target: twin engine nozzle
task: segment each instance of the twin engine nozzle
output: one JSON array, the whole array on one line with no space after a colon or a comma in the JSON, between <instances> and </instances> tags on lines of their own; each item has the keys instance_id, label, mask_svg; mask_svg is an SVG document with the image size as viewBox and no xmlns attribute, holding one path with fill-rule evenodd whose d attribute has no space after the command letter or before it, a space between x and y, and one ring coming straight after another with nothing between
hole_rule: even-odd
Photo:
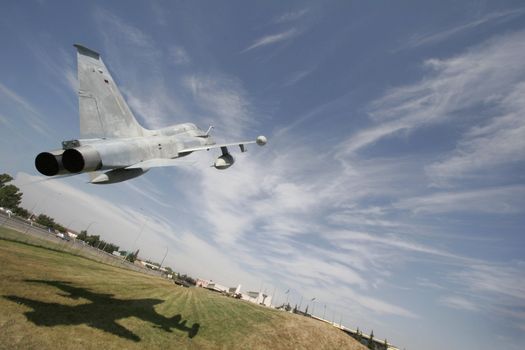
<instances>
[{"instance_id":1,"label":"twin engine nozzle","mask_svg":"<svg viewBox=\"0 0 525 350\"><path fill-rule=\"evenodd\" d=\"M48 152L43 152L37 155L35 159L35 166L40 173L47 176L52 176L70 173L76 173L99 170L102 166L101 159L99 153L91 147L87 146L80 146L82 147L57 150Z\"/></svg>"}]
</instances>

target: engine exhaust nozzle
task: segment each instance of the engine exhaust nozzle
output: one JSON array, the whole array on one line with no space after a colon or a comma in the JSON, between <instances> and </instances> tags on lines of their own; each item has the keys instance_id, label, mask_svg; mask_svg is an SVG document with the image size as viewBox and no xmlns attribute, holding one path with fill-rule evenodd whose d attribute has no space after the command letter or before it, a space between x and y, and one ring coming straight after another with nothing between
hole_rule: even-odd
<instances>
[{"instance_id":1,"label":"engine exhaust nozzle","mask_svg":"<svg viewBox=\"0 0 525 350\"><path fill-rule=\"evenodd\" d=\"M87 146L83 146L76 148L71 148L64 151L63 156L63 164L65 169L72 173L77 173L85 171L92 171L100 169L102 165L101 159L99 154L94 148Z\"/></svg>"},{"instance_id":2,"label":"engine exhaust nozzle","mask_svg":"<svg viewBox=\"0 0 525 350\"><path fill-rule=\"evenodd\" d=\"M37 155L35 159L35 166L38 171L42 174L48 176L53 176L61 174L67 173L67 171L64 167L62 163L62 155L64 152L64 150L55 150L57 151L43 152Z\"/></svg>"}]
</instances>

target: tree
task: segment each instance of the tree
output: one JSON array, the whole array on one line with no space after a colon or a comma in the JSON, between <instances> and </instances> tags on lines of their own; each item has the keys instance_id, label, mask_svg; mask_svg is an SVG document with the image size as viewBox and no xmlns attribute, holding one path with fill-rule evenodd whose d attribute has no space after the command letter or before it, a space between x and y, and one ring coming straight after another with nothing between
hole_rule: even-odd
<instances>
[{"instance_id":1,"label":"tree","mask_svg":"<svg viewBox=\"0 0 525 350\"><path fill-rule=\"evenodd\" d=\"M53 228L56 224L53 218L50 217L44 214L39 214L36 220L37 223L46 227Z\"/></svg>"},{"instance_id":2,"label":"tree","mask_svg":"<svg viewBox=\"0 0 525 350\"><path fill-rule=\"evenodd\" d=\"M372 329L367 345L367 347L370 349L375 349L374 334Z\"/></svg>"},{"instance_id":3,"label":"tree","mask_svg":"<svg viewBox=\"0 0 525 350\"><path fill-rule=\"evenodd\" d=\"M10 209L15 210L21 202L22 194L19 189L19 188L11 184L6 186L6 184L14 179L8 174L4 173L0 175L0 206Z\"/></svg>"},{"instance_id":4,"label":"tree","mask_svg":"<svg viewBox=\"0 0 525 350\"><path fill-rule=\"evenodd\" d=\"M82 230L77 236L76 238L83 241L86 241L87 237L87 232L86 230Z\"/></svg>"},{"instance_id":5,"label":"tree","mask_svg":"<svg viewBox=\"0 0 525 350\"><path fill-rule=\"evenodd\" d=\"M179 275L179 279L183 280L192 285L196 285L196 280L190 276L183 274L184 275Z\"/></svg>"},{"instance_id":6,"label":"tree","mask_svg":"<svg viewBox=\"0 0 525 350\"><path fill-rule=\"evenodd\" d=\"M94 247L95 246L100 242L100 236L98 235L88 235L85 241L90 245Z\"/></svg>"},{"instance_id":7,"label":"tree","mask_svg":"<svg viewBox=\"0 0 525 350\"><path fill-rule=\"evenodd\" d=\"M356 338L360 343L362 339L361 333L362 334L358 327L357 326L356 334Z\"/></svg>"},{"instance_id":8,"label":"tree","mask_svg":"<svg viewBox=\"0 0 525 350\"><path fill-rule=\"evenodd\" d=\"M13 179L9 174L5 173L1 174L0 175L0 187L3 187L4 184L13 180Z\"/></svg>"},{"instance_id":9,"label":"tree","mask_svg":"<svg viewBox=\"0 0 525 350\"><path fill-rule=\"evenodd\" d=\"M119 247L111 243L107 243L101 248L105 251L109 253L111 253L115 251L118 251Z\"/></svg>"},{"instance_id":10,"label":"tree","mask_svg":"<svg viewBox=\"0 0 525 350\"><path fill-rule=\"evenodd\" d=\"M134 253L128 254L126 258L126 260L131 261L129 262L134 262L137 258L138 257L139 249L136 249L138 250Z\"/></svg>"},{"instance_id":11,"label":"tree","mask_svg":"<svg viewBox=\"0 0 525 350\"><path fill-rule=\"evenodd\" d=\"M30 217L30 212L24 208L20 207L18 207L13 210L13 211L17 216L21 217L26 218L26 219Z\"/></svg>"}]
</instances>

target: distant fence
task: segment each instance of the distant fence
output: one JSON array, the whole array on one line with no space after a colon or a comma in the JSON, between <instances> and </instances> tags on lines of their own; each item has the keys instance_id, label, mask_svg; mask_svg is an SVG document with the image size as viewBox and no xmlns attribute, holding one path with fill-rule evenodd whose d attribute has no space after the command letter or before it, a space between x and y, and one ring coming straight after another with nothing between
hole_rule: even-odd
<instances>
[{"instance_id":1,"label":"distant fence","mask_svg":"<svg viewBox=\"0 0 525 350\"><path fill-rule=\"evenodd\" d=\"M53 243L52 248L91 259L110 265L120 267L154 276L161 276L161 272L136 265L126 260L122 257L116 256L91 246L80 240L72 239L68 241L58 237L53 233L48 232L46 229L30 224L24 220L13 215L10 217L1 212L0 217L0 227L3 227L15 230L19 233L14 239L21 242L36 244L34 238L48 242Z\"/></svg>"}]
</instances>

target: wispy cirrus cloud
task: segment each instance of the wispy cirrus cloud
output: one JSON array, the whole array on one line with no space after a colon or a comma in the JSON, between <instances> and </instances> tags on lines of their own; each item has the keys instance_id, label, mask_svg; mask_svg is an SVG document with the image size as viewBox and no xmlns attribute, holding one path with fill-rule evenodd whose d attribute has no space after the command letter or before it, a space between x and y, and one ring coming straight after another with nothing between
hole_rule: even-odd
<instances>
[{"instance_id":1,"label":"wispy cirrus cloud","mask_svg":"<svg viewBox=\"0 0 525 350\"><path fill-rule=\"evenodd\" d=\"M426 168L427 174L436 186L446 186L455 180L465 178L479 178L487 175L489 168L494 174L498 168L505 169L510 165L522 163L525 159L525 120L523 116L525 112L525 81L514 86L513 91L503 97L500 103L502 107L502 115L495 117L484 124L473 127L465 133L454 151L444 157L444 159L433 163Z\"/></svg>"},{"instance_id":2,"label":"wispy cirrus cloud","mask_svg":"<svg viewBox=\"0 0 525 350\"><path fill-rule=\"evenodd\" d=\"M404 132L411 132L418 128L434 124L448 123L457 118L477 119L475 108L482 108L493 113L489 118L499 116L501 111L505 110L510 98L521 98L513 93L525 79L525 74L521 62L525 52L524 38L525 32L520 31L503 36L497 37L471 49L460 55L447 59L429 59L424 64L429 70L428 75L422 80L411 85L396 87L387 91L383 96L371 103L369 114L372 120L376 125L357 132L341 144L341 154L350 155L387 137ZM501 62L508 62L508 64L502 66ZM491 77L489 82L486 77Z\"/></svg>"},{"instance_id":3,"label":"wispy cirrus cloud","mask_svg":"<svg viewBox=\"0 0 525 350\"><path fill-rule=\"evenodd\" d=\"M171 59L171 61L175 64L187 64L191 62L191 60L188 53L187 52L184 48L185 47L175 45L169 48L169 52Z\"/></svg>"},{"instance_id":4,"label":"wispy cirrus cloud","mask_svg":"<svg viewBox=\"0 0 525 350\"><path fill-rule=\"evenodd\" d=\"M463 24L447 29L433 33L427 34L418 34L413 36L400 48L398 50L409 48L413 48L438 42L443 41L455 35L472 30L483 25L496 22L502 22L507 21L522 15L525 13L525 9L516 9L505 11L490 13L484 15L467 23Z\"/></svg>"},{"instance_id":5,"label":"wispy cirrus cloud","mask_svg":"<svg viewBox=\"0 0 525 350\"><path fill-rule=\"evenodd\" d=\"M312 69L301 70L294 73L284 82L284 86L292 86L296 84L310 75L316 69L314 68L310 68Z\"/></svg>"},{"instance_id":6,"label":"wispy cirrus cloud","mask_svg":"<svg viewBox=\"0 0 525 350\"><path fill-rule=\"evenodd\" d=\"M145 49L154 49L152 52L137 52L138 54L142 54L146 53L150 54L154 54L159 51L155 50L152 43L154 42L148 34L136 27L128 23L119 17L109 11L99 7L95 9L93 14L96 20L102 25L101 32L107 40L124 40L124 43L129 43L135 46Z\"/></svg>"},{"instance_id":7,"label":"wispy cirrus cloud","mask_svg":"<svg viewBox=\"0 0 525 350\"><path fill-rule=\"evenodd\" d=\"M8 103L12 103L18 107L22 108L26 113L22 114L26 122L33 130L37 132L41 135L45 136L49 135L49 129L42 120L44 119L42 116L31 103L8 87L0 82L0 98L4 97ZM9 123L5 123L6 125Z\"/></svg>"},{"instance_id":8,"label":"wispy cirrus cloud","mask_svg":"<svg viewBox=\"0 0 525 350\"><path fill-rule=\"evenodd\" d=\"M285 41L289 40L300 34L300 30L293 28L286 31L275 34L265 36L260 38L256 40L250 45L240 52L243 53L259 48Z\"/></svg>"},{"instance_id":9,"label":"wispy cirrus cloud","mask_svg":"<svg viewBox=\"0 0 525 350\"><path fill-rule=\"evenodd\" d=\"M474 264L457 272L451 273L451 277L455 282L460 284L471 291L479 292L479 291L493 295L497 295L504 298L510 298L511 301L520 303L522 307L525 307L525 277L522 272L525 262L520 261L504 264L481 264L483 263ZM505 305L510 300L502 299L494 299L494 303ZM525 313L523 317L525 320Z\"/></svg>"},{"instance_id":10,"label":"wispy cirrus cloud","mask_svg":"<svg viewBox=\"0 0 525 350\"><path fill-rule=\"evenodd\" d=\"M451 296L442 297L439 301L442 304L449 307L462 310L471 311L479 311L479 309L477 305L471 301L463 297L451 295Z\"/></svg>"},{"instance_id":11,"label":"wispy cirrus cloud","mask_svg":"<svg viewBox=\"0 0 525 350\"><path fill-rule=\"evenodd\" d=\"M435 213L458 212L478 212L498 214L508 214L519 213L525 211L525 186L517 185L515 186L509 186L490 188L484 188L475 190L447 192L441 192L415 197L402 199L393 204L396 208L409 210L415 213Z\"/></svg>"},{"instance_id":12,"label":"wispy cirrus cloud","mask_svg":"<svg viewBox=\"0 0 525 350\"><path fill-rule=\"evenodd\" d=\"M253 124L251 116L253 112L250 102L244 89L239 81L231 77L194 74L185 77L183 80L183 85L191 94L197 107L205 117L202 122L214 125L219 128L222 137L243 137L244 130L249 126Z\"/></svg>"},{"instance_id":13,"label":"wispy cirrus cloud","mask_svg":"<svg viewBox=\"0 0 525 350\"><path fill-rule=\"evenodd\" d=\"M283 23L295 21L305 16L311 10L308 8L303 8L305 9L301 9L284 13L278 16L274 19L274 23Z\"/></svg>"},{"instance_id":14,"label":"wispy cirrus cloud","mask_svg":"<svg viewBox=\"0 0 525 350\"><path fill-rule=\"evenodd\" d=\"M455 291L456 295L446 295L438 299L439 303L449 307L470 312L479 312L509 323L514 328L519 328L525 321L525 278L522 273L525 262L521 261L513 261L504 263L475 262L448 274L448 279L451 284L451 288Z\"/></svg>"}]
</instances>

